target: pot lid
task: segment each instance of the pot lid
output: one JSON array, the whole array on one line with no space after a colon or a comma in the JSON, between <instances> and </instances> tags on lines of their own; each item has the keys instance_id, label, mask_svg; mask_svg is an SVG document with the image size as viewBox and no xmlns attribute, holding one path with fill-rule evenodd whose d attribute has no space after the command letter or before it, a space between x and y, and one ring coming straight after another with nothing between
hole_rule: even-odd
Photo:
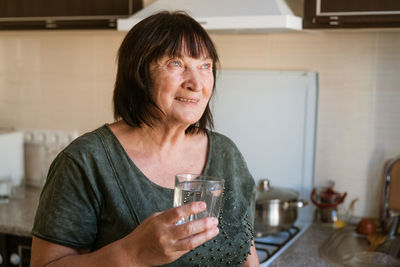
<instances>
[{"instance_id":1,"label":"pot lid","mask_svg":"<svg viewBox=\"0 0 400 267\"><path fill-rule=\"evenodd\" d=\"M289 189L285 188L275 187L270 186L270 181L267 179L261 179L258 183L256 195L256 201L259 202L267 201L272 200L277 200L286 201L297 200L299 193L294 190Z\"/></svg>"}]
</instances>

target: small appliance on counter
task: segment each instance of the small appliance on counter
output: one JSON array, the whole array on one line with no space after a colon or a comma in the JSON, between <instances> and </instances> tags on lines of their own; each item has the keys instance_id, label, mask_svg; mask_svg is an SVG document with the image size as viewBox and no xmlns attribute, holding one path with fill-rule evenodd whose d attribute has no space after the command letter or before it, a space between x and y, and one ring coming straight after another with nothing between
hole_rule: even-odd
<instances>
[{"instance_id":1,"label":"small appliance on counter","mask_svg":"<svg viewBox=\"0 0 400 267\"><path fill-rule=\"evenodd\" d=\"M78 132L74 131L48 130L44 129L25 129L24 132L25 167L26 185L34 187L41 187L44 185L50 165L60 151L61 151L78 136Z\"/></svg>"},{"instance_id":2,"label":"small appliance on counter","mask_svg":"<svg viewBox=\"0 0 400 267\"><path fill-rule=\"evenodd\" d=\"M333 182L327 187L323 187L319 189L313 188L312 192L310 197L313 204L317 207L316 211L315 218L317 222L332 224L338 221L337 206L343 202L347 194L348 193L339 193L333 189L334 183Z\"/></svg>"},{"instance_id":3,"label":"small appliance on counter","mask_svg":"<svg viewBox=\"0 0 400 267\"><path fill-rule=\"evenodd\" d=\"M5 203L11 198L25 198L25 186L42 187L46 178L49 167L51 163L59 152L63 149L79 135L76 131L47 130L43 129L18 129L14 130L8 129L0 129L0 203Z\"/></svg>"},{"instance_id":4,"label":"small appliance on counter","mask_svg":"<svg viewBox=\"0 0 400 267\"><path fill-rule=\"evenodd\" d=\"M0 133L0 202L8 202L8 200L11 195L15 196L19 196L24 193L23 189L24 189L24 143L23 132L19 131L5 130L1 130Z\"/></svg>"}]
</instances>

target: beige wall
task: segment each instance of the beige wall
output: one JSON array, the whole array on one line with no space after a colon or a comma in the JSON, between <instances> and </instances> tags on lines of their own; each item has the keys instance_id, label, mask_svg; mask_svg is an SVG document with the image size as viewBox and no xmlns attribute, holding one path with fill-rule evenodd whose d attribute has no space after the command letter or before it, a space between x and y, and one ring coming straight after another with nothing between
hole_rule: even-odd
<instances>
[{"instance_id":1,"label":"beige wall","mask_svg":"<svg viewBox=\"0 0 400 267\"><path fill-rule=\"evenodd\" d=\"M359 198L356 207L356 215L377 217L381 166L386 158L400 154L400 31L339 31L246 35L212 35L219 51L223 68L240 69L305 70L318 71L320 81L317 139L316 184L321 185L330 179L335 180L337 190L349 192L348 200ZM114 31L1 31L0 36L0 127L33 128L76 130L82 133L112 120L111 101L115 72L115 56L119 45L125 33Z\"/></svg>"}]
</instances>

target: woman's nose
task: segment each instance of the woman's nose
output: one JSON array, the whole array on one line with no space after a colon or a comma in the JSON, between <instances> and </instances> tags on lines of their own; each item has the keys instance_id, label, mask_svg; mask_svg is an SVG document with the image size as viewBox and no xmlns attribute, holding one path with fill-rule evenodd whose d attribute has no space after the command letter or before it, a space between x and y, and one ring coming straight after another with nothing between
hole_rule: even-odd
<instances>
[{"instance_id":1,"label":"woman's nose","mask_svg":"<svg viewBox=\"0 0 400 267\"><path fill-rule=\"evenodd\" d=\"M196 70L189 68L185 70L186 73L184 82L183 86L188 89L194 91L200 91L202 82L200 74Z\"/></svg>"}]
</instances>

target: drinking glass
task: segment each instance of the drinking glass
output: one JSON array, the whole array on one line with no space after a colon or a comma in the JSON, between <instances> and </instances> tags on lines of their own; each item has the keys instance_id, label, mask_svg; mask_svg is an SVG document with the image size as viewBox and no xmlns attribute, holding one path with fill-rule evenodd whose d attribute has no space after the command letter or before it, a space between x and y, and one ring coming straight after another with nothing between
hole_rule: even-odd
<instances>
[{"instance_id":1,"label":"drinking glass","mask_svg":"<svg viewBox=\"0 0 400 267\"><path fill-rule=\"evenodd\" d=\"M175 178L174 201L173 206L176 207L196 201L202 201L206 203L206 209L202 212L187 216L178 221L177 224L180 224L206 217L214 217L218 218L221 204L224 185L224 180L220 178L196 174L177 174Z\"/></svg>"}]
</instances>

